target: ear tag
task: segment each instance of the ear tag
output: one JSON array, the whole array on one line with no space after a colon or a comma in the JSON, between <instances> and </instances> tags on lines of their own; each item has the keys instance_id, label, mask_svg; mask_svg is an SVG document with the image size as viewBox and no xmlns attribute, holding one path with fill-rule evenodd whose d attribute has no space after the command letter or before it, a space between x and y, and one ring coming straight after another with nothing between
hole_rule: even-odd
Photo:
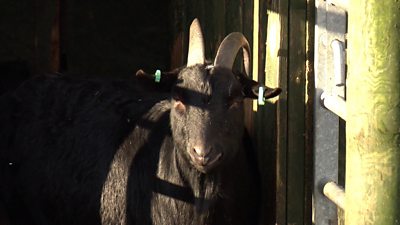
<instances>
[{"instance_id":1,"label":"ear tag","mask_svg":"<svg viewBox=\"0 0 400 225\"><path fill-rule=\"evenodd\" d=\"M260 86L258 90L258 105L265 105L264 92L265 89L264 86Z\"/></svg>"},{"instance_id":2,"label":"ear tag","mask_svg":"<svg viewBox=\"0 0 400 225\"><path fill-rule=\"evenodd\" d=\"M160 82L161 78L161 71L160 70L156 70L155 75L155 82L158 83Z\"/></svg>"}]
</instances>

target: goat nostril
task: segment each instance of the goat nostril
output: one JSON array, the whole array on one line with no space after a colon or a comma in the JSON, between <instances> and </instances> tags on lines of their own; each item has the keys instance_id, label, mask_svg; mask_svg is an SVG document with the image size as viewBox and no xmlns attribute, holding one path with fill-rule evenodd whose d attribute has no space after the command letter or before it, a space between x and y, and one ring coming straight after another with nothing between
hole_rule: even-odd
<instances>
[{"instance_id":1,"label":"goat nostril","mask_svg":"<svg viewBox=\"0 0 400 225\"><path fill-rule=\"evenodd\" d=\"M195 148L197 147L193 148L193 153L197 156L203 157L204 155L204 151L203 151L199 148Z\"/></svg>"},{"instance_id":2,"label":"goat nostril","mask_svg":"<svg viewBox=\"0 0 400 225\"><path fill-rule=\"evenodd\" d=\"M207 157L207 155L211 152L211 148L204 148L195 146L192 151L193 151L193 152L196 156L203 157Z\"/></svg>"}]
</instances>

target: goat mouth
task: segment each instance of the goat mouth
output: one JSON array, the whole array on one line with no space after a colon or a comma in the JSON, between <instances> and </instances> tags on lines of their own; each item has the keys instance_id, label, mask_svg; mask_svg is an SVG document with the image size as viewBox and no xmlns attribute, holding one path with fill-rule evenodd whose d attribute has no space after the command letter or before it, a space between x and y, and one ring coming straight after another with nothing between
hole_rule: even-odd
<instances>
[{"instance_id":1,"label":"goat mouth","mask_svg":"<svg viewBox=\"0 0 400 225\"><path fill-rule=\"evenodd\" d=\"M198 170L203 173L207 173L214 168L219 164L221 160L223 155L222 153L217 153L219 154L215 154L208 156L203 157L197 156L191 156L192 160L192 162L197 170Z\"/></svg>"}]
</instances>

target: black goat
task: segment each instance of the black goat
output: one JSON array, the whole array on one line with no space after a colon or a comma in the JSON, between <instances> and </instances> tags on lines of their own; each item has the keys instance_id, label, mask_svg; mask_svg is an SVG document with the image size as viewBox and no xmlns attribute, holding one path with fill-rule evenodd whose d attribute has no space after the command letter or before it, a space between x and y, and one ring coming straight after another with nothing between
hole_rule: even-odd
<instances>
[{"instance_id":1,"label":"black goat","mask_svg":"<svg viewBox=\"0 0 400 225\"><path fill-rule=\"evenodd\" d=\"M39 78L27 82L13 94L4 96L0 100L1 136L0 162L1 198L12 224L159 224L257 224L260 194L258 172L254 153L243 123L243 97L255 97L252 87L259 85L240 74L234 75L231 69L238 50L244 47L246 69L248 73L248 44L242 34L233 33L224 40L212 65L205 65L203 39L199 25L196 19L190 28L190 42L187 67L171 74L173 82L167 82L165 91L157 91L157 85L148 84L146 76L138 76L135 83L116 81L79 81L66 78ZM269 97L278 94L279 90L270 89ZM146 84L143 88L137 84Z\"/></svg>"}]
</instances>

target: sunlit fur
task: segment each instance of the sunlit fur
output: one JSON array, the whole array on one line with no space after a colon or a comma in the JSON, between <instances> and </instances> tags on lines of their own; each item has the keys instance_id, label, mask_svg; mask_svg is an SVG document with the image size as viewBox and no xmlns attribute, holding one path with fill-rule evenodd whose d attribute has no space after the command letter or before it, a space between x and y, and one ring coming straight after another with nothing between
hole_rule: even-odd
<instances>
[{"instance_id":1,"label":"sunlit fur","mask_svg":"<svg viewBox=\"0 0 400 225\"><path fill-rule=\"evenodd\" d=\"M244 128L241 87L229 70L199 66L182 69L172 93L139 90L138 85L120 81L109 82L97 81L76 81L64 78L46 78L27 82L12 95L4 96L0 99L0 107L9 109L2 111L0 174L0 200L5 206L12 224L157 224L257 224L259 200L259 179L254 152ZM189 153L194 143L200 140L204 145L210 145L224 156L211 168L201 168L190 159ZM181 102L184 109L175 107L177 100Z\"/></svg>"}]
</instances>

